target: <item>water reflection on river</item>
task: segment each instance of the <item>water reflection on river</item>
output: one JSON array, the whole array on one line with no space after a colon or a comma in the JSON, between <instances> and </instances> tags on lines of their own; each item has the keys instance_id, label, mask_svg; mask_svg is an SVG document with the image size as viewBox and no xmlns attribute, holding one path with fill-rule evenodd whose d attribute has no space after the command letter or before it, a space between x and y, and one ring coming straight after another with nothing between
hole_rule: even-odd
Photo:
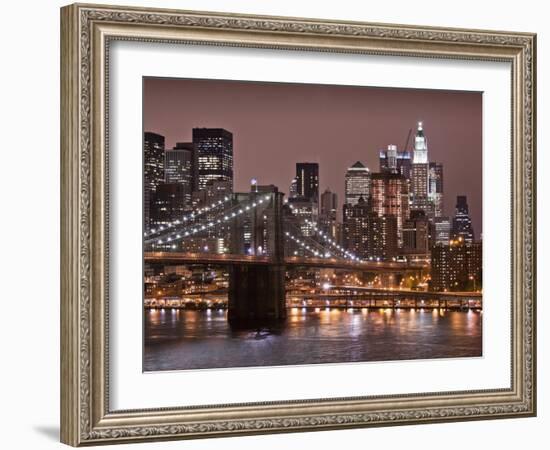
<instances>
[{"instance_id":1,"label":"water reflection on river","mask_svg":"<svg viewBox=\"0 0 550 450\"><path fill-rule=\"evenodd\" d=\"M482 356L482 313L474 311L363 309L346 310L340 309L320 309L291 308L286 323L277 328L246 331L234 331L228 326L225 310L145 310L145 332L144 371L257 366L266 366L347 362Z\"/></svg>"}]
</instances>

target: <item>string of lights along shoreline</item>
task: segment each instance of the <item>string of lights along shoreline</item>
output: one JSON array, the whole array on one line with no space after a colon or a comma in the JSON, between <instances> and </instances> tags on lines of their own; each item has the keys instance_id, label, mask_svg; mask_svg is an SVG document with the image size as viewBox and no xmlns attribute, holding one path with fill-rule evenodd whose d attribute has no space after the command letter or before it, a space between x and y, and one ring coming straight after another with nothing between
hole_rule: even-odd
<instances>
[{"instance_id":1,"label":"string of lights along shoreline","mask_svg":"<svg viewBox=\"0 0 550 450\"><path fill-rule=\"evenodd\" d=\"M234 192L233 133L221 128L192 128L192 142L180 142L170 149L166 149L163 135L148 131L144 133L144 181L143 200L144 222L144 250L151 252L175 252L189 254L245 255L251 258L269 258L283 251L285 257L308 258L328 258L364 262L425 262L430 268L424 289L432 291L480 291L482 287L482 242L475 237L466 196L457 195L454 217L444 216L444 202L452 201L444 196L444 164L430 160L427 134L421 121L410 133L404 148L391 144L379 152L379 171L373 172L360 161L351 161L341 180L344 187L344 198L340 208L337 194L328 188L320 190L319 162L295 161L295 177L285 186L263 185L253 178L248 192Z\"/></svg>"}]
</instances>

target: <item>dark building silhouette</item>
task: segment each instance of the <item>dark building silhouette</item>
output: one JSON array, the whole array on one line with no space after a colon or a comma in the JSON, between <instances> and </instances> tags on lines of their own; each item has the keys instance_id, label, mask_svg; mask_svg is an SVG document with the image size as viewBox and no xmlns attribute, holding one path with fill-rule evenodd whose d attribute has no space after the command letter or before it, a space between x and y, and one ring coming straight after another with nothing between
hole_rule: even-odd
<instances>
[{"instance_id":1,"label":"dark building silhouette","mask_svg":"<svg viewBox=\"0 0 550 450\"><path fill-rule=\"evenodd\" d=\"M466 196L459 195L457 199L455 211L455 217L453 218L452 231L452 235L453 239L457 239L462 238L466 242L474 242L474 232L471 219L469 215L469 210Z\"/></svg>"},{"instance_id":2,"label":"dark building silhouette","mask_svg":"<svg viewBox=\"0 0 550 450\"><path fill-rule=\"evenodd\" d=\"M409 219L405 220L403 227L403 251L407 254L426 254L429 250L429 238L430 226L429 221L424 211L417 210L413 210Z\"/></svg>"},{"instance_id":3,"label":"dark building silhouette","mask_svg":"<svg viewBox=\"0 0 550 450\"><path fill-rule=\"evenodd\" d=\"M320 229L324 232L330 235L332 239L338 239L337 208L337 194L327 189L321 195L320 213L318 223Z\"/></svg>"},{"instance_id":4,"label":"dark building silhouette","mask_svg":"<svg viewBox=\"0 0 550 450\"><path fill-rule=\"evenodd\" d=\"M216 181L230 181L233 188L233 137L232 133L224 129L218 128L193 128L192 136L194 151L194 169L195 173L194 180L195 190L203 190L209 182Z\"/></svg>"},{"instance_id":5,"label":"dark building silhouette","mask_svg":"<svg viewBox=\"0 0 550 450\"><path fill-rule=\"evenodd\" d=\"M318 163L302 162L304 163L296 163L296 182L297 196L316 203L319 203L319 167Z\"/></svg>"}]
</instances>

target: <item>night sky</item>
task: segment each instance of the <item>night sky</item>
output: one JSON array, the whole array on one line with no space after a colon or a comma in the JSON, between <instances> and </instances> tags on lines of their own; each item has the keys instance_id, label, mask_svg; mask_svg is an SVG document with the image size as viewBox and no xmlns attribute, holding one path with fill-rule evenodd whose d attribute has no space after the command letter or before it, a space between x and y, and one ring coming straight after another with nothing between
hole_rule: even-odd
<instances>
[{"instance_id":1,"label":"night sky","mask_svg":"<svg viewBox=\"0 0 550 450\"><path fill-rule=\"evenodd\" d=\"M225 128L233 133L235 191L248 191L251 178L257 178L259 184L273 184L286 194L295 172L295 162L318 162L320 166L320 194L327 188L338 194L338 204L340 212L344 197L344 176L347 168L359 159L373 172L379 172L378 150L395 143L401 151L405 143L409 129L414 128L409 145L411 146L417 121L422 121L427 138L429 160L444 163L444 209L446 215L452 216L457 195L467 195L476 238L482 231L482 92L471 92L383 88L232 81L144 78L144 129L166 136L166 148L172 148L176 142L191 142L192 127Z\"/></svg>"}]
</instances>

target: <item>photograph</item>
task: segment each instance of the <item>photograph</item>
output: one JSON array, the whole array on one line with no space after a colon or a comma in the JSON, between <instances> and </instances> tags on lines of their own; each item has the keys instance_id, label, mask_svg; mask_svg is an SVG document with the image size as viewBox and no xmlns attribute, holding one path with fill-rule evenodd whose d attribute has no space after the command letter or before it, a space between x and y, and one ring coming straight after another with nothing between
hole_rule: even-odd
<instances>
[{"instance_id":1,"label":"photograph","mask_svg":"<svg viewBox=\"0 0 550 450\"><path fill-rule=\"evenodd\" d=\"M482 357L483 290L482 155L483 92L207 79L143 77L143 371L207 369Z\"/></svg>"}]
</instances>

